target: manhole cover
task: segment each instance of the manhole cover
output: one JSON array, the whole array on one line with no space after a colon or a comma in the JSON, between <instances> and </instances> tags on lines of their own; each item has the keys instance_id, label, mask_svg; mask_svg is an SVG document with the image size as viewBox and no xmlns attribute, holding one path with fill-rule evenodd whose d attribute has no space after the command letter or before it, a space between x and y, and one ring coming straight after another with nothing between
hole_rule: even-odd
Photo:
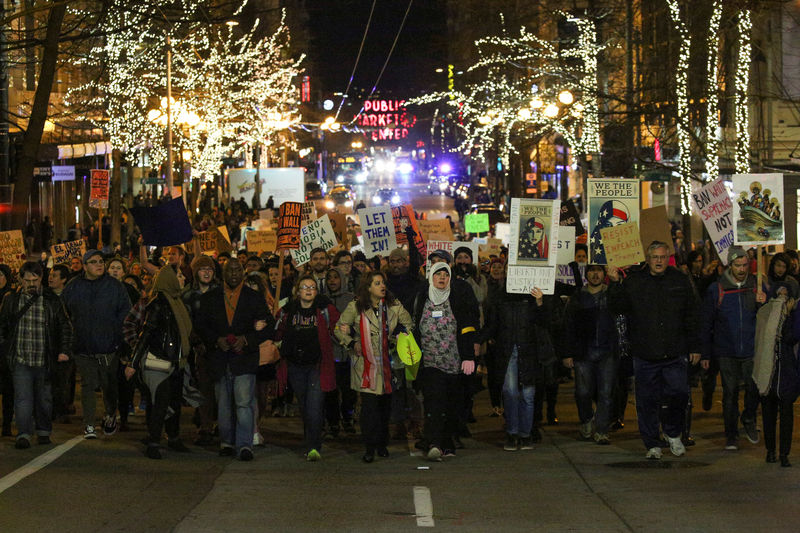
<instances>
[{"instance_id":1,"label":"manhole cover","mask_svg":"<svg viewBox=\"0 0 800 533\"><path fill-rule=\"evenodd\" d=\"M644 460L640 461L629 461L612 463L608 463L607 466L618 468L645 469L655 469L689 468L709 466L709 463L694 461L671 461L649 460Z\"/></svg>"}]
</instances>

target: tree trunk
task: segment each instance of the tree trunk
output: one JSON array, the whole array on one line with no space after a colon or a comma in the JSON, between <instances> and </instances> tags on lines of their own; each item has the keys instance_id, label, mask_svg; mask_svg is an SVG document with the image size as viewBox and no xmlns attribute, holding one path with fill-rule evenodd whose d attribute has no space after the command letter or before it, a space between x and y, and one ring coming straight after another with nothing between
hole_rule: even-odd
<instances>
[{"instance_id":1,"label":"tree trunk","mask_svg":"<svg viewBox=\"0 0 800 533\"><path fill-rule=\"evenodd\" d=\"M121 215L121 204L123 193L121 189L121 153L119 149L114 148L112 151L112 167L109 200L109 208L111 219L110 221L111 225L111 244L113 249L114 243L122 243L121 238L121 228L122 224Z\"/></svg>"},{"instance_id":2,"label":"tree trunk","mask_svg":"<svg viewBox=\"0 0 800 533\"><path fill-rule=\"evenodd\" d=\"M27 220L28 203L32 188L34 169L48 111L49 101L56 70L59 51L59 39L66 8L66 2L56 2L51 9L48 19L47 28L43 49L41 66L33 104L28 124L23 137L22 152L19 162L14 197L12 227L19 229L24 228Z\"/></svg>"}]
</instances>

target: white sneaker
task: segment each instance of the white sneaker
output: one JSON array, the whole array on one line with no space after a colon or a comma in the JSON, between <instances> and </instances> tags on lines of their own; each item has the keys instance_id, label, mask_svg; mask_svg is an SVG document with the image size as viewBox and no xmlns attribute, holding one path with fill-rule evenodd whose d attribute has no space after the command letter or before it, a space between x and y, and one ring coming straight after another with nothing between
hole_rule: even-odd
<instances>
[{"instance_id":1,"label":"white sneaker","mask_svg":"<svg viewBox=\"0 0 800 533\"><path fill-rule=\"evenodd\" d=\"M684 446L680 437L667 437L669 444L671 453L675 456L678 457L685 455L686 451Z\"/></svg>"},{"instance_id":2,"label":"white sneaker","mask_svg":"<svg viewBox=\"0 0 800 533\"><path fill-rule=\"evenodd\" d=\"M653 447L648 450L646 454L647 459L659 460L663 457L662 456L661 448L657 447Z\"/></svg>"},{"instance_id":3,"label":"white sneaker","mask_svg":"<svg viewBox=\"0 0 800 533\"><path fill-rule=\"evenodd\" d=\"M262 436L259 432L255 432L253 438L253 446L260 446L264 445L264 440Z\"/></svg>"}]
</instances>

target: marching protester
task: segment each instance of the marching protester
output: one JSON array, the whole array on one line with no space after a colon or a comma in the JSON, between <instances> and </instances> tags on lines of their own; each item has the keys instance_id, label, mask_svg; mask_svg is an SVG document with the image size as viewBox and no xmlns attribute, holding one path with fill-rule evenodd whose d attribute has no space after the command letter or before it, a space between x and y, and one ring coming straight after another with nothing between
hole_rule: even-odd
<instances>
[{"instance_id":1,"label":"marching protester","mask_svg":"<svg viewBox=\"0 0 800 533\"><path fill-rule=\"evenodd\" d=\"M351 373L351 349L336 341L333 345L335 362L336 380L336 389L326 393L326 417L329 431L334 438L339 435L340 423L346 433L355 433L353 418L357 397L356 390L350 387ZM335 268L328 270L326 276L326 288L325 295L330 298L340 315L354 299L354 294L344 287L344 274L339 270Z\"/></svg>"}]
</instances>

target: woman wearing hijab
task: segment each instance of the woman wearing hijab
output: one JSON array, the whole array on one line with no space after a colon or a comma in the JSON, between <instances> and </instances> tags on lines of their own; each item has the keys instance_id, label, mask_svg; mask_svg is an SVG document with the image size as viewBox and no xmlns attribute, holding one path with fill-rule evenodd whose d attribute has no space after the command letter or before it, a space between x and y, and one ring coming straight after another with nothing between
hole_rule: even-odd
<instances>
[{"instance_id":1,"label":"woman wearing hijab","mask_svg":"<svg viewBox=\"0 0 800 533\"><path fill-rule=\"evenodd\" d=\"M168 265L161 268L154 279L150 299L145 310L145 321L129 365L124 371L128 380L137 372L150 391L152 406L148 422L149 439L145 454L152 459L161 459L161 453L159 445L162 432L166 430L169 448L179 452L189 451L179 437L179 417L181 409L183 385L183 367L190 349L189 337L192 329L190 316L180 296L185 280L181 271Z\"/></svg>"},{"instance_id":2,"label":"woman wearing hijab","mask_svg":"<svg viewBox=\"0 0 800 533\"><path fill-rule=\"evenodd\" d=\"M412 324L410 315L386 288L386 281L383 273L374 271L366 274L362 277L357 290L356 300L349 303L342 314L337 326L336 335L342 344L352 347L355 356L351 374L351 387L361 393L361 429L366 451L362 458L365 463L373 463L375 452L381 457L388 457L389 418L391 413L392 373L392 348L396 343L397 332L411 330Z\"/></svg>"},{"instance_id":3,"label":"woman wearing hijab","mask_svg":"<svg viewBox=\"0 0 800 533\"><path fill-rule=\"evenodd\" d=\"M464 281L451 278L451 270L448 262L436 262L429 271L428 281L416 296L414 306L415 335L422 352L422 364L418 379L422 386L425 411L424 446L429 460L438 461L444 456L455 456L454 438L458 433L459 413L463 400L459 374L471 375L475 368L474 357L478 350L479 307L472 288Z\"/></svg>"}]
</instances>

